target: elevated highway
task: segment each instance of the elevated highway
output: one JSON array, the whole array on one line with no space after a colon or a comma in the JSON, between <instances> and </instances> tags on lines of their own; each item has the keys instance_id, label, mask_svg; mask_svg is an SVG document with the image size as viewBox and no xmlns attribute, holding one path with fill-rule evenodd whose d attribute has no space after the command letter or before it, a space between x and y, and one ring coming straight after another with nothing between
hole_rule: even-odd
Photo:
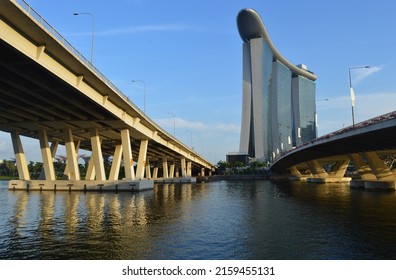
<instances>
[{"instance_id":1,"label":"elevated highway","mask_svg":"<svg viewBox=\"0 0 396 280\"><path fill-rule=\"evenodd\" d=\"M126 180L159 179L160 175L163 179L179 177L184 178L214 170L214 165L164 130L146 115L135 105L36 12L24 0L2 0L0 6L0 129L11 134L20 181L17 185L36 185L30 178L20 136L25 136L39 140L46 178L39 183L53 186L55 179L53 160L58 145L65 145L68 159L65 175L69 181L73 181L73 187L80 181L85 181L77 185L113 185L119 179L119 169L123 166ZM86 178L81 178L78 167L77 154L79 149L93 151ZM112 156L112 166L110 174L105 174L103 163L103 155Z\"/></svg>"},{"instance_id":2,"label":"elevated highway","mask_svg":"<svg viewBox=\"0 0 396 280\"><path fill-rule=\"evenodd\" d=\"M278 175L285 175L296 180L306 180L312 182L347 182L351 181L351 186L355 187L376 188L388 188L395 189L396 175L396 111L389 113L343 129L321 137L315 140L305 144L283 155L272 164L271 171ZM354 166L357 172L354 180L350 177L345 176L350 164Z\"/></svg>"}]
</instances>

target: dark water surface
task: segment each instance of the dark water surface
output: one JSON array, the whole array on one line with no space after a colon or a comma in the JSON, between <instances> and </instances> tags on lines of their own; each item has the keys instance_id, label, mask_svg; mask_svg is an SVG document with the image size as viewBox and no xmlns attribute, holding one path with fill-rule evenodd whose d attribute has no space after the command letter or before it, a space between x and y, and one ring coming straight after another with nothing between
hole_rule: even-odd
<instances>
[{"instance_id":1,"label":"dark water surface","mask_svg":"<svg viewBox=\"0 0 396 280\"><path fill-rule=\"evenodd\" d=\"M7 182L0 182L0 259L307 259L396 259L396 192L370 192L359 190L350 190L347 185L316 185L301 183L278 183L267 181L240 182L222 181L212 183L158 186L152 191L137 193L28 192L7 190Z\"/></svg>"}]
</instances>

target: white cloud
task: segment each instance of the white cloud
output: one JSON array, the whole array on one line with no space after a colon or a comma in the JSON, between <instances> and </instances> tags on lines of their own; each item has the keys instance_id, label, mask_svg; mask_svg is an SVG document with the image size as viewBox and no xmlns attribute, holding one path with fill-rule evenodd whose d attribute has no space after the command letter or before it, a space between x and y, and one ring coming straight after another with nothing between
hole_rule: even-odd
<instances>
[{"instance_id":1,"label":"white cloud","mask_svg":"<svg viewBox=\"0 0 396 280\"><path fill-rule=\"evenodd\" d=\"M9 151L9 149L8 145L5 141L0 139L0 155L2 155Z\"/></svg>"},{"instance_id":2,"label":"white cloud","mask_svg":"<svg viewBox=\"0 0 396 280\"><path fill-rule=\"evenodd\" d=\"M162 32L181 31L185 30L190 29L188 26L179 24L160 24L156 25L152 25L132 26L123 28L113 29L105 31L96 32L95 35L109 36L110 35L117 35L132 34L136 33L155 32Z\"/></svg>"},{"instance_id":3,"label":"white cloud","mask_svg":"<svg viewBox=\"0 0 396 280\"><path fill-rule=\"evenodd\" d=\"M377 66L372 66L374 67L366 68L351 69L351 75L353 86L358 84L370 76L382 70L384 68Z\"/></svg>"},{"instance_id":4,"label":"white cloud","mask_svg":"<svg viewBox=\"0 0 396 280\"><path fill-rule=\"evenodd\" d=\"M174 126L176 130L181 129L188 129L201 132L232 133L240 133L240 127L234 124L220 123L213 123L193 122L180 118L172 118L158 119L154 121L164 128L169 129L173 129Z\"/></svg>"},{"instance_id":5,"label":"white cloud","mask_svg":"<svg viewBox=\"0 0 396 280\"><path fill-rule=\"evenodd\" d=\"M350 125L352 124L352 114L351 101L349 96L341 96L343 97L331 98L325 102L317 102L318 124L319 136L326 134ZM357 95L354 109L355 117L355 123L361 122L374 117L391 112L396 110L396 92L384 92L382 93L373 93L361 95L362 94Z\"/></svg>"}]
</instances>

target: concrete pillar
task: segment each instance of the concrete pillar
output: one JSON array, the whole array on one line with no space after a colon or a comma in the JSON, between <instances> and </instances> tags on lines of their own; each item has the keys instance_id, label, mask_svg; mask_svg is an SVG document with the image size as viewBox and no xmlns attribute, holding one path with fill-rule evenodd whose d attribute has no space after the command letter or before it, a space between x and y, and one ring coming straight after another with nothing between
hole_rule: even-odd
<instances>
[{"instance_id":1,"label":"concrete pillar","mask_svg":"<svg viewBox=\"0 0 396 280\"><path fill-rule=\"evenodd\" d=\"M30 175L28 169L26 157L23 150L22 143L20 139L20 136L18 132L11 132L12 143L16 161L19 179L22 180L30 180Z\"/></svg>"},{"instance_id":2,"label":"concrete pillar","mask_svg":"<svg viewBox=\"0 0 396 280\"><path fill-rule=\"evenodd\" d=\"M192 177L192 162L190 161L188 162L187 163L187 167L186 174L188 177Z\"/></svg>"},{"instance_id":3,"label":"concrete pillar","mask_svg":"<svg viewBox=\"0 0 396 280\"><path fill-rule=\"evenodd\" d=\"M136 176L137 179L143 179L144 177L145 170L146 166L147 153L148 147L148 140L141 140L139 152L137 167Z\"/></svg>"},{"instance_id":4,"label":"concrete pillar","mask_svg":"<svg viewBox=\"0 0 396 280\"><path fill-rule=\"evenodd\" d=\"M98 133L98 128L93 128L95 129L91 129L90 134L91 144L92 154L91 159L93 159L95 169L96 179L97 180L101 181L105 181L106 179L102 152L101 147L101 140Z\"/></svg>"},{"instance_id":5,"label":"concrete pillar","mask_svg":"<svg viewBox=\"0 0 396 280\"><path fill-rule=\"evenodd\" d=\"M121 137L123 154L124 164L125 173L126 179L134 180L135 179L135 175L133 165L134 164L132 156L132 150L131 146L130 133L128 129L125 129L121 131Z\"/></svg>"},{"instance_id":6,"label":"concrete pillar","mask_svg":"<svg viewBox=\"0 0 396 280\"><path fill-rule=\"evenodd\" d=\"M380 180L395 180L395 176L393 172L387 167L382 159L380 159L376 152L366 152L364 154L368 161L369 166L370 165L371 169L379 181Z\"/></svg>"},{"instance_id":7,"label":"concrete pillar","mask_svg":"<svg viewBox=\"0 0 396 280\"><path fill-rule=\"evenodd\" d=\"M168 178L168 166L167 159L165 156L163 159L163 178Z\"/></svg>"},{"instance_id":8,"label":"concrete pillar","mask_svg":"<svg viewBox=\"0 0 396 280\"><path fill-rule=\"evenodd\" d=\"M67 156L68 160L67 161L67 167L70 174L70 180L80 180L80 176L77 159L77 154L75 146L73 139L72 132L70 128L66 128L64 131L65 144L66 148Z\"/></svg>"},{"instance_id":9,"label":"concrete pillar","mask_svg":"<svg viewBox=\"0 0 396 280\"><path fill-rule=\"evenodd\" d=\"M348 159L344 159L346 160L341 160L336 162L336 163L332 168L329 174L332 177L336 177L340 178L344 177L346 171L348 167L350 160Z\"/></svg>"},{"instance_id":10,"label":"concrete pillar","mask_svg":"<svg viewBox=\"0 0 396 280\"><path fill-rule=\"evenodd\" d=\"M169 174L169 178L174 178L175 176L175 165L173 162L170 166Z\"/></svg>"},{"instance_id":11,"label":"concrete pillar","mask_svg":"<svg viewBox=\"0 0 396 280\"><path fill-rule=\"evenodd\" d=\"M109 176L109 180L118 180L119 174L122 158L122 145L116 145L114 153L113 158L112 164Z\"/></svg>"},{"instance_id":12,"label":"concrete pillar","mask_svg":"<svg viewBox=\"0 0 396 280\"><path fill-rule=\"evenodd\" d=\"M67 160L66 164L63 177L69 179L70 181L70 170L69 166L70 162L68 161ZM74 144L76 156L76 160L78 161L78 153L81 142L79 139L78 141L74 141ZM95 176L94 174L93 176Z\"/></svg>"},{"instance_id":13,"label":"concrete pillar","mask_svg":"<svg viewBox=\"0 0 396 280\"><path fill-rule=\"evenodd\" d=\"M291 166L293 167L289 168L290 171L293 176L298 177L302 177L302 175L300 171L298 170L296 166Z\"/></svg>"},{"instance_id":14,"label":"concrete pillar","mask_svg":"<svg viewBox=\"0 0 396 280\"><path fill-rule=\"evenodd\" d=\"M45 130L41 130L39 131L38 131L40 146L43 163L43 167L46 181L47 180L54 180L56 179L53 162L53 159L49 145L48 138L47 134Z\"/></svg>"},{"instance_id":15,"label":"concrete pillar","mask_svg":"<svg viewBox=\"0 0 396 280\"><path fill-rule=\"evenodd\" d=\"M313 161L308 161L307 164L314 177L325 178L329 176L322 166L317 160L311 160Z\"/></svg>"},{"instance_id":16,"label":"concrete pillar","mask_svg":"<svg viewBox=\"0 0 396 280\"><path fill-rule=\"evenodd\" d=\"M180 159L181 163L181 167L182 177L186 177L188 176L187 174L186 163L186 159L184 158L182 158Z\"/></svg>"},{"instance_id":17,"label":"concrete pillar","mask_svg":"<svg viewBox=\"0 0 396 280\"><path fill-rule=\"evenodd\" d=\"M53 163L53 160L55 157L58 146L59 146L59 142L57 141L53 142L52 142L50 146L51 160ZM45 173L44 168L42 168L39 176L39 180L45 180ZM56 178L56 173L55 175L55 180Z\"/></svg>"},{"instance_id":18,"label":"concrete pillar","mask_svg":"<svg viewBox=\"0 0 396 280\"><path fill-rule=\"evenodd\" d=\"M151 179L151 174L150 165L150 161L148 157L146 160L146 177L147 179Z\"/></svg>"},{"instance_id":19,"label":"concrete pillar","mask_svg":"<svg viewBox=\"0 0 396 280\"><path fill-rule=\"evenodd\" d=\"M86 173L85 180L95 180L96 173L95 170L94 161L92 157L92 155L88 163L88 167Z\"/></svg>"},{"instance_id":20,"label":"concrete pillar","mask_svg":"<svg viewBox=\"0 0 396 280\"><path fill-rule=\"evenodd\" d=\"M205 176L205 169L203 166L201 169L201 176Z\"/></svg>"},{"instance_id":21,"label":"concrete pillar","mask_svg":"<svg viewBox=\"0 0 396 280\"><path fill-rule=\"evenodd\" d=\"M359 174L363 180L375 180L377 179L372 170L371 169L370 165L365 161L362 158L360 154L354 153L356 154L350 154L349 156L356 168Z\"/></svg>"},{"instance_id":22,"label":"concrete pillar","mask_svg":"<svg viewBox=\"0 0 396 280\"><path fill-rule=\"evenodd\" d=\"M151 178L156 179L158 178L158 167L154 167L153 172L153 177Z\"/></svg>"}]
</instances>

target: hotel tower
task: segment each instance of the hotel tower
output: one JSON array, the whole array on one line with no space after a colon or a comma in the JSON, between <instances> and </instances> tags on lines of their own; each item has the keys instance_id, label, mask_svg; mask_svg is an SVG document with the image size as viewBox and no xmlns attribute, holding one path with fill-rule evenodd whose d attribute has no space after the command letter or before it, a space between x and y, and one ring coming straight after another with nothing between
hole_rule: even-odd
<instances>
[{"instance_id":1,"label":"hotel tower","mask_svg":"<svg viewBox=\"0 0 396 280\"><path fill-rule=\"evenodd\" d=\"M309 71L305 65L294 65L287 60L276 50L269 37L266 29L258 13L251 9L245 9L240 11L237 17L237 24L240 35L243 41L243 82L242 117L239 156L244 155L252 159L271 162L287 151L317 137L317 129L315 95L315 85L316 75Z\"/></svg>"}]
</instances>

